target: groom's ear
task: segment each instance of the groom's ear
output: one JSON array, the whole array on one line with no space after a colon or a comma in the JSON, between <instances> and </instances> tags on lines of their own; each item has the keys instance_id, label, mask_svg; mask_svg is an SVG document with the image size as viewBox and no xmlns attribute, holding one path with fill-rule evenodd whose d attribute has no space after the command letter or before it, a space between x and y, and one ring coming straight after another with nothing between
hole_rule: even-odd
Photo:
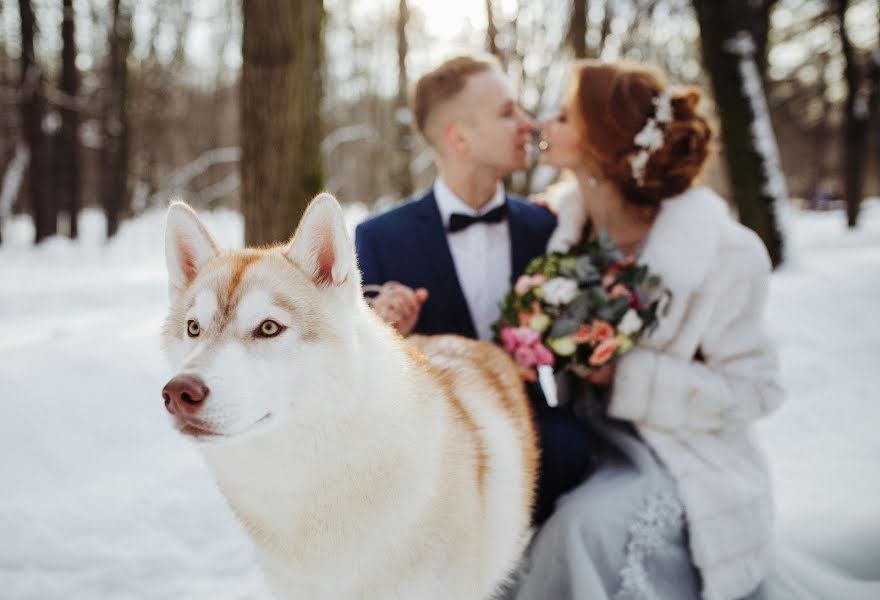
<instances>
[{"instance_id":1,"label":"groom's ear","mask_svg":"<svg viewBox=\"0 0 880 600\"><path fill-rule=\"evenodd\" d=\"M321 193L313 199L306 211L285 253L289 259L302 268L320 288L339 287L352 283L359 284L360 279L355 256L354 246L348 235L342 211L336 199L328 193Z\"/></svg>"},{"instance_id":2,"label":"groom's ear","mask_svg":"<svg viewBox=\"0 0 880 600\"><path fill-rule=\"evenodd\" d=\"M467 138L462 128L461 124L455 121L451 121L443 128L443 140L445 145L456 152L463 152L467 147Z\"/></svg>"}]
</instances>

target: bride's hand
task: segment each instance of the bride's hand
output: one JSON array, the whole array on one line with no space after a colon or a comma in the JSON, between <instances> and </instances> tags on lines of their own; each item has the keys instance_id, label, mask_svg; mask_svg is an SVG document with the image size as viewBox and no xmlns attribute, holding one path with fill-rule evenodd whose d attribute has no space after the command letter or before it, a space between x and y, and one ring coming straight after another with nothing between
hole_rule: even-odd
<instances>
[{"instance_id":1,"label":"bride's hand","mask_svg":"<svg viewBox=\"0 0 880 600\"><path fill-rule=\"evenodd\" d=\"M377 296L371 302L373 310L387 323L395 327L402 336L408 336L413 330L418 319L422 305L428 297L428 291L423 288L413 289L396 282L390 282L383 285Z\"/></svg>"}]
</instances>

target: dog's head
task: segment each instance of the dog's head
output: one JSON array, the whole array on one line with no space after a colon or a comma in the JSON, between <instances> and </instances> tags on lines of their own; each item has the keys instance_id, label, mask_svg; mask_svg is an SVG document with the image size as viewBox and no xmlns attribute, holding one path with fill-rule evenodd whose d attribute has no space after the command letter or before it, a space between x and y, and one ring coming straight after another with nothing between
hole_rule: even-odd
<instances>
[{"instance_id":1,"label":"dog's head","mask_svg":"<svg viewBox=\"0 0 880 600\"><path fill-rule=\"evenodd\" d=\"M163 331L163 347L177 373L161 391L174 425L183 433L201 442L224 442L262 433L285 421L299 420L309 427L317 415L346 410L344 386L351 385L344 372L361 297L360 282L353 245L347 233L339 204L327 193L313 199L290 243L265 249L220 250L195 212L182 202L171 205L166 221L166 250L171 306ZM335 393L340 402L321 402Z\"/></svg>"}]
</instances>

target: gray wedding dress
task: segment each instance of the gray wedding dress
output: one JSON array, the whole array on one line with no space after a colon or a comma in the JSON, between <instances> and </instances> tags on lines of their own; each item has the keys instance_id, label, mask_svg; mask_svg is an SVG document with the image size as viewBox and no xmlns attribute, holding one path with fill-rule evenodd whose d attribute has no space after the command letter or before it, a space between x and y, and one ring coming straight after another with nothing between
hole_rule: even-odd
<instances>
[{"instance_id":1,"label":"gray wedding dress","mask_svg":"<svg viewBox=\"0 0 880 600\"><path fill-rule=\"evenodd\" d=\"M570 377L557 377L558 396L587 422L602 445L597 468L584 483L559 499L554 513L536 534L517 574L505 597L514 600L572 600L699 599L700 576L690 560L683 508L672 476L630 425L604 416L604 392Z\"/></svg>"},{"instance_id":2,"label":"gray wedding dress","mask_svg":"<svg viewBox=\"0 0 880 600\"><path fill-rule=\"evenodd\" d=\"M601 445L595 470L581 485L559 498L553 514L534 537L512 582L496 596L509 600L700 600L700 575L690 560L684 511L672 476L630 424L608 418L605 413L607 389L598 389L570 376L557 376L558 398L588 424ZM863 572L834 565L809 550L784 539L778 540L775 567L764 583L745 600L874 600L880 597L880 567Z\"/></svg>"}]
</instances>

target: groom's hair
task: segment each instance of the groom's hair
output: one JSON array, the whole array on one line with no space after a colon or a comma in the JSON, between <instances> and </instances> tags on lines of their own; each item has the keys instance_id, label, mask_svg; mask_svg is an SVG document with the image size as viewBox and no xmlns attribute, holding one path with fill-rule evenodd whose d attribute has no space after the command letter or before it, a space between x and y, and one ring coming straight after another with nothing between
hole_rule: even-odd
<instances>
[{"instance_id":1,"label":"groom's hair","mask_svg":"<svg viewBox=\"0 0 880 600\"><path fill-rule=\"evenodd\" d=\"M490 57L459 56L448 60L424 75L416 82L411 97L411 107L417 129L430 146L437 142L432 138L431 117L438 107L448 102L458 95L465 86L469 77L483 72L500 69L496 60Z\"/></svg>"}]
</instances>

